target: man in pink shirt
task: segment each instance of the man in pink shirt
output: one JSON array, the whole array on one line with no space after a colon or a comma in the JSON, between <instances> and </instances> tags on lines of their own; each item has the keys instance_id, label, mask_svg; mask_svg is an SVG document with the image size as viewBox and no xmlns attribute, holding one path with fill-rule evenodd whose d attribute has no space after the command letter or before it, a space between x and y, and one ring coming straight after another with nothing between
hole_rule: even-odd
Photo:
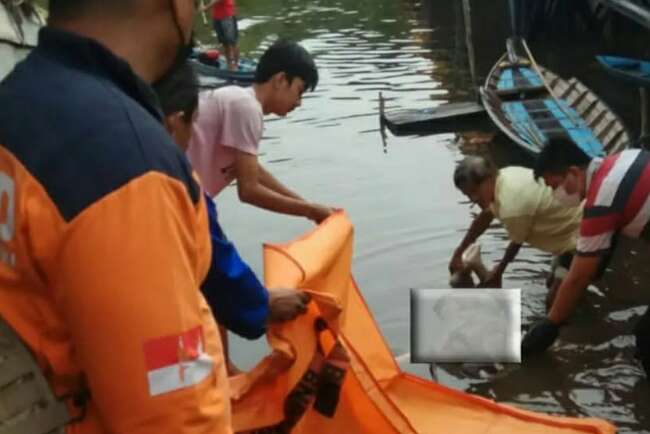
<instances>
[{"instance_id":1,"label":"man in pink shirt","mask_svg":"<svg viewBox=\"0 0 650 434\"><path fill-rule=\"evenodd\" d=\"M310 54L302 47L294 42L279 40L265 52L259 62L253 86L249 88L229 86L201 93L199 103L199 115L193 126L192 139L187 153L207 192L213 197L218 195L227 185L236 179L239 198L243 202L275 212L297 216L302 216L319 223L332 213L332 208L308 202L282 184L257 161L258 147L263 133L264 115L272 113L283 116L301 105L302 94L308 89L314 89L318 81L317 68Z\"/></svg>"}]
</instances>

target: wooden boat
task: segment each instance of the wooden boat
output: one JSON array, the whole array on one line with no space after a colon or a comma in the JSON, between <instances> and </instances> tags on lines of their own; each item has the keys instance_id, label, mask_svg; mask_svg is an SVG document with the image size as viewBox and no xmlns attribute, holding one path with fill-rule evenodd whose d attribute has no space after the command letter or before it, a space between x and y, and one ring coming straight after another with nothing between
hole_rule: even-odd
<instances>
[{"instance_id":1,"label":"wooden boat","mask_svg":"<svg viewBox=\"0 0 650 434\"><path fill-rule=\"evenodd\" d=\"M489 73L484 86L480 89L483 105L492 120L505 135L518 145L530 153L537 154L551 137L566 137L571 139L586 152L593 156L609 154L624 150L631 142L630 137L622 121L596 94L575 78L565 80L542 66L537 66L530 55L524 57L517 54L514 42L509 40L507 53L502 56ZM530 54L524 40L521 43Z\"/></svg>"},{"instance_id":2,"label":"wooden boat","mask_svg":"<svg viewBox=\"0 0 650 434\"><path fill-rule=\"evenodd\" d=\"M452 133L477 130L489 125L490 121L482 105L475 102L469 102L451 103L424 109L417 109L385 110L385 102L381 91L379 95L380 105L380 125L387 128L393 134L397 136L416 134L429 134Z\"/></svg>"},{"instance_id":3,"label":"wooden boat","mask_svg":"<svg viewBox=\"0 0 650 434\"><path fill-rule=\"evenodd\" d=\"M650 61L614 56L596 56L597 59L609 74L641 87L650 87Z\"/></svg>"},{"instance_id":4,"label":"wooden boat","mask_svg":"<svg viewBox=\"0 0 650 434\"><path fill-rule=\"evenodd\" d=\"M223 80L226 82L233 82L244 85L251 84L254 80L255 72L257 67L257 63L250 59L244 58L240 59L239 69L233 71L228 69L227 63L225 57L214 50L210 50L201 52L195 51L192 55L189 60L197 74L212 77Z\"/></svg>"}]
</instances>

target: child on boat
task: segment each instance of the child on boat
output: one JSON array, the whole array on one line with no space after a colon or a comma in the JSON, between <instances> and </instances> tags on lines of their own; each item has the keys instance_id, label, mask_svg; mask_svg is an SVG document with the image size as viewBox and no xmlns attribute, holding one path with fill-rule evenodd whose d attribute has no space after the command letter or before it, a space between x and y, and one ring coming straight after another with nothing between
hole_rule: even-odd
<instances>
[{"instance_id":1,"label":"child on boat","mask_svg":"<svg viewBox=\"0 0 650 434\"><path fill-rule=\"evenodd\" d=\"M264 115L273 113L283 117L300 106L303 93L316 87L318 80L318 71L310 54L299 44L285 40L277 40L262 56L257 67L253 87L228 86L200 93L198 117L193 126L193 133L187 153L193 166L202 180L203 186L210 196L216 196L233 181L237 180L237 191L241 202L279 213L305 217L319 224L333 212L332 208L306 201L281 183L259 163L257 155L264 128Z\"/></svg>"},{"instance_id":2,"label":"child on boat","mask_svg":"<svg viewBox=\"0 0 650 434\"><path fill-rule=\"evenodd\" d=\"M206 11L212 8L212 12L213 26L217 36L218 41L222 44L227 61L229 70L238 70L240 52L239 54L238 37L239 39L238 25L235 8L235 0L211 0L203 9Z\"/></svg>"},{"instance_id":3,"label":"child on boat","mask_svg":"<svg viewBox=\"0 0 650 434\"><path fill-rule=\"evenodd\" d=\"M210 269L201 287L203 293L218 321L222 326L245 338L256 339L265 333L267 323L291 320L305 311L309 298L307 294L293 289L276 289L268 291L247 264L242 260L233 244L227 240L220 226L216 207L212 199L206 195L206 199L212 246L212 259ZM186 151L192 132L192 122L196 119L198 112L198 80L189 64L185 64L158 84L155 89L158 95L165 118L165 126L180 148ZM222 327L222 336L229 374L234 374L237 370L228 357L227 336Z\"/></svg>"},{"instance_id":4,"label":"child on boat","mask_svg":"<svg viewBox=\"0 0 650 434\"><path fill-rule=\"evenodd\" d=\"M466 248L485 232L495 217L503 224L508 234L510 242L501 261L489 274L481 286L492 287L501 287L502 276L508 264L513 261L522 245L526 243L540 250L555 255L547 285L549 289L547 305L551 304L556 289L569 268L573 256L582 209L579 203L572 207L564 207L554 198L551 189L534 179L532 170L521 167L509 167L497 170L484 157L470 156L461 161L457 166L454 173L454 183L472 202L479 205L481 212L473 221L466 235L452 257L449 270L453 273L463 269L461 257Z\"/></svg>"}]
</instances>

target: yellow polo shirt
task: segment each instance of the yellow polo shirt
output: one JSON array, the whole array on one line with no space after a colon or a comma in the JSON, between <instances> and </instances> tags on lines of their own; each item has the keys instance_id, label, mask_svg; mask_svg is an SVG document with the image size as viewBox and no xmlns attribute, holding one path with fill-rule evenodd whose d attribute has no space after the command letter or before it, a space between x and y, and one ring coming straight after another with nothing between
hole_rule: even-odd
<instances>
[{"instance_id":1,"label":"yellow polo shirt","mask_svg":"<svg viewBox=\"0 0 650 434\"><path fill-rule=\"evenodd\" d=\"M552 190L541 181L535 181L532 169L520 167L508 167L500 170L497 176L495 188L495 199L491 207L495 216L503 225L508 233L510 240L520 244L526 243L540 250L556 255L575 249L579 227L582 216L582 207L569 208L562 205L553 198Z\"/></svg>"}]
</instances>

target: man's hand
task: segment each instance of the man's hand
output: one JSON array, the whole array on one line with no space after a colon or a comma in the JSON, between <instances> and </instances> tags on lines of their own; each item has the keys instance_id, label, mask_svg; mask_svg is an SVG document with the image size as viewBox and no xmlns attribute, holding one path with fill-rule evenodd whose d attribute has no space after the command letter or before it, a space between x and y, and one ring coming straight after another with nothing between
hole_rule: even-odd
<instances>
[{"instance_id":1,"label":"man's hand","mask_svg":"<svg viewBox=\"0 0 650 434\"><path fill-rule=\"evenodd\" d=\"M312 204L309 212L306 218L308 218L318 224L319 224L331 215L335 210L332 208L317 204Z\"/></svg>"},{"instance_id":2,"label":"man's hand","mask_svg":"<svg viewBox=\"0 0 650 434\"><path fill-rule=\"evenodd\" d=\"M200 6L201 11L204 12L208 11L210 9L215 5L218 3L220 3L224 0L212 0L207 3L208 4L203 4L203 2L202 1L202 6Z\"/></svg>"},{"instance_id":3,"label":"man's hand","mask_svg":"<svg viewBox=\"0 0 650 434\"><path fill-rule=\"evenodd\" d=\"M240 370L229 358L226 365L227 375L230 377L238 375L244 373L244 371Z\"/></svg>"},{"instance_id":4,"label":"man's hand","mask_svg":"<svg viewBox=\"0 0 650 434\"><path fill-rule=\"evenodd\" d=\"M478 286L482 288L502 288L502 271L498 267L490 271L486 279L482 282Z\"/></svg>"},{"instance_id":5,"label":"man's hand","mask_svg":"<svg viewBox=\"0 0 650 434\"><path fill-rule=\"evenodd\" d=\"M465 268L462 259L462 251L459 253L457 250L452 257L449 264L449 270L450 274L463 270Z\"/></svg>"},{"instance_id":6,"label":"man's hand","mask_svg":"<svg viewBox=\"0 0 650 434\"><path fill-rule=\"evenodd\" d=\"M521 348L522 357L525 357L543 352L553 344L559 335L559 327L548 319L546 318L534 324L524 337L522 341Z\"/></svg>"},{"instance_id":7,"label":"man's hand","mask_svg":"<svg viewBox=\"0 0 650 434\"><path fill-rule=\"evenodd\" d=\"M307 304L310 300L309 294L293 289L274 289L269 291L269 313L267 322L272 323L288 321L293 319L299 315L305 313L307 309Z\"/></svg>"}]
</instances>

